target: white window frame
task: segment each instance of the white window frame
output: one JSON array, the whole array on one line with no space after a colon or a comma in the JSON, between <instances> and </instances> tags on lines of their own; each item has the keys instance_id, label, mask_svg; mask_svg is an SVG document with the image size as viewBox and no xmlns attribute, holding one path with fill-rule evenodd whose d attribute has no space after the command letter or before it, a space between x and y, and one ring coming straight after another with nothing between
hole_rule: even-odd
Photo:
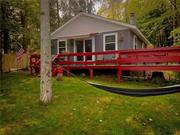
<instances>
[{"instance_id":1,"label":"white window frame","mask_svg":"<svg viewBox=\"0 0 180 135\"><path fill-rule=\"evenodd\" d=\"M103 51L109 51L105 49L107 48L105 47L106 45L105 41L106 37L106 36L110 36L114 35L115 37L115 50L118 50L118 33L116 31L115 33L111 33L103 34ZM113 41L112 43L114 43Z\"/></svg>"},{"instance_id":2,"label":"white window frame","mask_svg":"<svg viewBox=\"0 0 180 135\"><path fill-rule=\"evenodd\" d=\"M137 36L135 34L133 37L133 49L137 49Z\"/></svg>"},{"instance_id":3,"label":"white window frame","mask_svg":"<svg viewBox=\"0 0 180 135\"><path fill-rule=\"evenodd\" d=\"M59 42L64 41L65 41L65 50L67 53L67 39L59 39L61 40L57 40L57 54L59 54Z\"/></svg>"}]
</instances>

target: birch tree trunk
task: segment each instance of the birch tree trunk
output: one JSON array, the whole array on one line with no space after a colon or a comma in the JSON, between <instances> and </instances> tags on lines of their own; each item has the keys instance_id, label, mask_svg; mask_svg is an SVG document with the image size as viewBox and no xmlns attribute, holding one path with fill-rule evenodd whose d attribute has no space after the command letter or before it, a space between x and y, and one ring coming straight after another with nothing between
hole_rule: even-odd
<instances>
[{"instance_id":1,"label":"birch tree trunk","mask_svg":"<svg viewBox=\"0 0 180 135\"><path fill-rule=\"evenodd\" d=\"M41 0L40 3L41 8L40 25L40 29L41 47L41 73L40 90L40 101L45 104L51 102L52 95L51 84L51 67L52 69L51 60L51 52L50 35L50 31L49 14L49 0Z\"/></svg>"}]
</instances>

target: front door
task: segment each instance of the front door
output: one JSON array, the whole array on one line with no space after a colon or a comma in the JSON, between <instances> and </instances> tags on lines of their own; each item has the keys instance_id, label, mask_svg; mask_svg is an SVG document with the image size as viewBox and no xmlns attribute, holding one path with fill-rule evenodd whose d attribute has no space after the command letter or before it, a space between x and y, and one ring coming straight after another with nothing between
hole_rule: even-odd
<instances>
[{"instance_id":1,"label":"front door","mask_svg":"<svg viewBox=\"0 0 180 135\"><path fill-rule=\"evenodd\" d=\"M81 40L77 40L76 43L76 51L77 53L81 53L84 52L84 43L83 42L85 41ZM84 60L83 56L77 56L77 61L83 61Z\"/></svg>"},{"instance_id":2,"label":"front door","mask_svg":"<svg viewBox=\"0 0 180 135\"><path fill-rule=\"evenodd\" d=\"M76 53L89 52L93 52L93 46L92 39L86 39L82 40L77 40L75 41ZM85 57L81 56L77 56L76 59L78 61L85 61ZM92 56L87 56L86 60L87 59L88 60L92 60Z\"/></svg>"},{"instance_id":3,"label":"front door","mask_svg":"<svg viewBox=\"0 0 180 135\"><path fill-rule=\"evenodd\" d=\"M85 50L85 52L93 52L92 47L92 39L88 39L86 40L85 41L85 46L84 44ZM92 60L92 56L87 56L87 60Z\"/></svg>"}]
</instances>

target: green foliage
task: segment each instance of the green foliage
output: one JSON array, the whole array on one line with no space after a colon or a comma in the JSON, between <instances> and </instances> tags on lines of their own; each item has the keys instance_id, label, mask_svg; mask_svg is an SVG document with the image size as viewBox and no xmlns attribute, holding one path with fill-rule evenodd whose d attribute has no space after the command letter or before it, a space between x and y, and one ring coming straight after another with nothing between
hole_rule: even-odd
<instances>
[{"instance_id":1,"label":"green foliage","mask_svg":"<svg viewBox=\"0 0 180 135\"><path fill-rule=\"evenodd\" d=\"M16 46L16 45L20 45L24 47L25 50L29 50L29 51L39 48L39 14L40 16L39 9L39 2L36 0L3 0L5 1L0 1L3 5L3 3L7 3L8 4L4 5L7 9L8 7L10 11L9 10L8 14L5 24L6 22L6 25L2 25L4 21L0 21L1 25L8 27L5 29L9 31L9 42L11 46L12 49L17 47Z\"/></svg>"},{"instance_id":2,"label":"green foliage","mask_svg":"<svg viewBox=\"0 0 180 135\"><path fill-rule=\"evenodd\" d=\"M6 20L1 17L0 18L0 24L8 33L8 37L7 39L11 47L11 49L15 49L17 44L21 46L26 50L32 52L39 49L40 48L39 44L40 40L39 41L40 23L40 12L39 1L37 0L0 0L0 5L4 6L6 11L5 12L6 14L2 13L6 16ZM51 31L53 31L64 24L66 22L71 18L81 11L92 13L94 12L94 8L95 2L98 0L50 0L50 19Z\"/></svg>"},{"instance_id":3,"label":"green foliage","mask_svg":"<svg viewBox=\"0 0 180 135\"><path fill-rule=\"evenodd\" d=\"M125 22L126 20L124 9L124 8L126 5L126 3L123 3L122 0L103 0L101 4L101 7L98 12L98 15L104 16L108 18L113 19L120 21Z\"/></svg>"},{"instance_id":4,"label":"green foliage","mask_svg":"<svg viewBox=\"0 0 180 135\"><path fill-rule=\"evenodd\" d=\"M174 33L171 37L170 34L171 32L180 26L178 18L180 18L180 0L128 0L124 1L108 0L104 0L104 1L98 13L98 14L117 20L121 21L128 22L131 13L135 13L136 17L136 24L145 35L151 42L152 43L157 46L168 46L173 45L173 40L173 38L177 38L177 34L175 35ZM177 44L177 42L174 43L175 44Z\"/></svg>"},{"instance_id":5,"label":"green foliage","mask_svg":"<svg viewBox=\"0 0 180 135\"><path fill-rule=\"evenodd\" d=\"M77 14L82 11L84 12L93 13L95 12L95 3L99 0L51 0L50 3L50 10L51 18L50 22L51 26L51 31L53 31L64 24L65 23L70 19Z\"/></svg>"},{"instance_id":6,"label":"green foliage","mask_svg":"<svg viewBox=\"0 0 180 135\"><path fill-rule=\"evenodd\" d=\"M95 88L73 77L64 77L62 83L53 79L53 96L54 101L47 106L41 105L39 103L39 78L33 77L26 73L9 73L3 75L2 82L2 87L0 87L0 134L7 135L72 135L76 134L92 135L92 134L105 135L109 134L114 135L120 134L125 135L146 135L150 134L165 135L178 134L180 129L180 105L179 107L180 98L180 94L174 94L162 96L148 97L130 97L113 94ZM117 84L116 80L109 77L96 77L93 81L114 86L117 85L120 87L133 88L156 87L156 85L150 83L134 82L124 82L120 84Z\"/></svg>"},{"instance_id":7,"label":"green foliage","mask_svg":"<svg viewBox=\"0 0 180 135\"><path fill-rule=\"evenodd\" d=\"M178 21L176 18L178 18L179 17L175 15L175 11L171 2L173 1L171 0L160 0L156 1L152 0L129 0L127 8L128 14L132 13L130 12L136 13L137 20L137 24L142 31L148 38L152 43L158 46L166 46L173 45L173 37L170 37L169 39L170 33L173 29L173 27L179 27L177 26L173 26L173 21ZM176 1L177 12L178 11L180 10L180 4L179 6L180 1ZM177 20L173 20L175 16L175 18Z\"/></svg>"},{"instance_id":8,"label":"green foliage","mask_svg":"<svg viewBox=\"0 0 180 135\"><path fill-rule=\"evenodd\" d=\"M176 44L174 44L180 46L180 27L178 28L177 28L172 31L171 32L170 38L174 38L174 39L176 42Z\"/></svg>"}]
</instances>

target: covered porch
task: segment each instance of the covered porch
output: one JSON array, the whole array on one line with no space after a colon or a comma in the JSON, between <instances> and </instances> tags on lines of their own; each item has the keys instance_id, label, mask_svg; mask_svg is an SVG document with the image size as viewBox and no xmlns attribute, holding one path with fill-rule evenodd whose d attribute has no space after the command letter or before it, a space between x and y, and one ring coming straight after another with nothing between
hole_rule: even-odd
<instances>
[{"instance_id":1,"label":"covered porch","mask_svg":"<svg viewBox=\"0 0 180 135\"><path fill-rule=\"evenodd\" d=\"M90 53L95 52L95 35L97 34L87 34L89 35L73 36L67 37L63 37L57 40L57 54L62 54L67 55L73 53ZM69 59L74 62L79 61L94 61L95 59L96 58L92 56L88 56L87 58L84 56L74 56ZM62 60L67 60L67 58L65 57L63 58L62 56Z\"/></svg>"}]
</instances>

